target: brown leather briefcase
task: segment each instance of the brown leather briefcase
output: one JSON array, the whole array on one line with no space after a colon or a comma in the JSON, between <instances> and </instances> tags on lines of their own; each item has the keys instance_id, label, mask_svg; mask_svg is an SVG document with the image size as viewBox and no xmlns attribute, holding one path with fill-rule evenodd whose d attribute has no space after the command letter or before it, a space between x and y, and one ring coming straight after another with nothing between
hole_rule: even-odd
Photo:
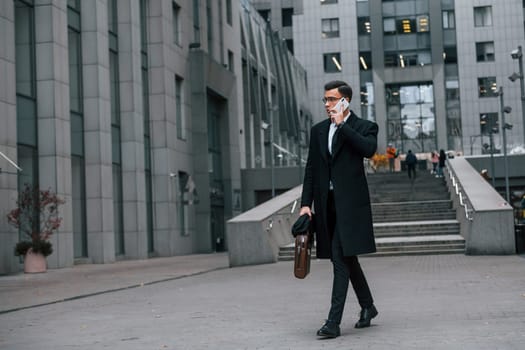
<instances>
[{"instance_id":1,"label":"brown leather briefcase","mask_svg":"<svg viewBox=\"0 0 525 350\"><path fill-rule=\"evenodd\" d=\"M309 234L300 234L295 237L294 269L294 274L296 278L303 279L307 276L310 271L310 264L313 235Z\"/></svg>"}]
</instances>

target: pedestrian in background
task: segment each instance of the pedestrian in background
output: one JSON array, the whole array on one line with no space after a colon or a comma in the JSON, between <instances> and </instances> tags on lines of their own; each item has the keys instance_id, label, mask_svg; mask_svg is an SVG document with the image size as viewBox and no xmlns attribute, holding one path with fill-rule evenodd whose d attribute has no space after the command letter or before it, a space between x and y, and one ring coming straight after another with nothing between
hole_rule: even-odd
<instances>
[{"instance_id":1,"label":"pedestrian in background","mask_svg":"<svg viewBox=\"0 0 525 350\"><path fill-rule=\"evenodd\" d=\"M443 177L443 168L445 167L446 155L443 149L441 149L439 155L438 168L438 172L436 176L437 177Z\"/></svg>"},{"instance_id":2,"label":"pedestrian in background","mask_svg":"<svg viewBox=\"0 0 525 350\"><path fill-rule=\"evenodd\" d=\"M299 215L307 214L311 217L311 206L315 204L316 214L316 250L318 258L330 258L333 266L333 277L331 305L327 320L317 332L318 337L333 338L340 336L340 326L350 280L361 308L360 317L354 328L369 327L372 319L378 315L369 286L358 260L358 255L372 253L376 251L373 229L372 213L368 186L364 168L364 158L371 158L377 150L378 124L360 118L347 106L352 97L352 88L344 82L335 80L324 85L324 106L328 117L311 127L310 141L301 199L301 209Z\"/></svg>"},{"instance_id":3,"label":"pedestrian in background","mask_svg":"<svg viewBox=\"0 0 525 350\"><path fill-rule=\"evenodd\" d=\"M432 151L431 156L432 169L431 174L437 174L437 170L439 159L439 155L437 151Z\"/></svg>"},{"instance_id":4,"label":"pedestrian in background","mask_svg":"<svg viewBox=\"0 0 525 350\"><path fill-rule=\"evenodd\" d=\"M405 162L407 166L408 175L409 179L412 179L412 175L414 180L415 180L416 176L416 172L417 158L414 153L410 150L409 149L406 157Z\"/></svg>"},{"instance_id":5,"label":"pedestrian in background","mask_svg":"<svg viewBox=\"0 0 525 350\"><path fill-rule=\"evenodd\" d=\"M394 172L395 170L395 159L397 156L397 151L395 147L391 144L388 144L388 146L386 150L386 154L389 162L389 168L390 172Z\"/></svg>"}]
</instances>

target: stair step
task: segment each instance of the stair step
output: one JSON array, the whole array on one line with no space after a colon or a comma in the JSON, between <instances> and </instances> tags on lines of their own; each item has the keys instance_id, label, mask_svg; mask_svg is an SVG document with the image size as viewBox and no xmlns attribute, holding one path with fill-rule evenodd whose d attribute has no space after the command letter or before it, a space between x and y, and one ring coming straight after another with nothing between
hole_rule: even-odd
<instances>
[{"instance_id":1,"label":"stair step","mask_svg":"<svg viewBox=\"0 0 525 350\"><path fill-rule=\"evenodd\" d=\"M377 252L372 254L364 255L362 257L377 257L398 256L402 256L425 255L435 255L458 254L465 254L465 248L461 249L455 249L433 250L424 250L402 251L397 251Z\"/></svg>"},{"instance_id":2,"label":"stair step","mask_svg":"<svg viewBox=\"0 0 525 350\"><path fill-rule=\"evenodd\" d=\"M377 252L372 254L363 255L365 256L402 255L431 254L439 254L464 253L465 249L465 241L463 237L459 235L434 235L432 236L394 237L376 238ZM281 248L279 254L279 261L289 261L294 259L294 245L288 245ZM315 257L315 247L312 250L312 256Z\"/></svg>"},{"instance_id":3,"label":"stair step","mask_svg":"<svg viewBox=\"0 0 525 350\"><path fill-rule=\"evenodd\" d=\"M458 234L452 235L442 235L422 236L400 237L383 237L375 239L377 246L381 246L404 245L417 245L430 244L437 243L435 244L451 243L458 244L456 243L464 244L465 240L462 236Z\"/></svg>"},{"instance_id":4,"label":"stair step","mask_svg":"<svg viewBox=\"0 0 525 350\"><path fill-rule=\"evenodd\" d=\"M418 170L416 181L410 182L406 172L367 174L371 201L377 252L366 256L374 257L398 255L458 254L465 254L465 239L459 234L460 226L444 178L437 178L426 170ZM280 248L279 261L294 260L294 243ZM312 256L315 257L315 246L312 250Z\"/></svg>"},{"instance_id":5,"label":"stair step","mask_svg":"<svg viewBox=\"0 0 525 350\"><path fill-rule=\"evenodd\" d=\"M412 201L392 202L372 203L372 207L375 209L388 208L388 209L397 208L403 207L409 209L417 209L422 207L435 208L451 208L451 202L449 198L444 200L437 200L439 201L434 200Z\"/></svg>"},{"instance_id":6,"label":"stair step","mask_svg":"<svg viewBox=\"0 0 525 350\"><path fill-rule=\"evenodd\" d=\"M437 212L438 213L418 214L410 215L402 214L394 215L396 214L381 215L373 214L373 221L377 223L399 222L414 221L419 221L424 219L429 220L427 219L436 220L451 220L456 218L456 212L445 213L441 213Z\"/></svg>"}]
</instances>

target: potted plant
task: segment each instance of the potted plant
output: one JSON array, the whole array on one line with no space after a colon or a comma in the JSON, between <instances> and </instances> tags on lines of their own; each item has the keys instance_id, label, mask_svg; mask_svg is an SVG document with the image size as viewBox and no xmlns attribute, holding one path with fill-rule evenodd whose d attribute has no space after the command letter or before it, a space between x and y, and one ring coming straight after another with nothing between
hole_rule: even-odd
<instances>
[{"instance_id":1,"label":"potted plant","mask_svg":"<svg viewBox=\"0 0 525 350\"><path fill-rule=\"evenodd\" d=\"M62 220L58 215L58 206L66 202L50 190L40 190L39 188L26 184L23 191L18 194L17 207L9 212L7 216L9 223L21 232L23 239L15 245L14 251L15 255L24 257L24 271L28 273L45 272L47 268L46 261L46 257L53 252L52 245L49 239L54 232L60 227Z\"/></svg>"}]
</instances>

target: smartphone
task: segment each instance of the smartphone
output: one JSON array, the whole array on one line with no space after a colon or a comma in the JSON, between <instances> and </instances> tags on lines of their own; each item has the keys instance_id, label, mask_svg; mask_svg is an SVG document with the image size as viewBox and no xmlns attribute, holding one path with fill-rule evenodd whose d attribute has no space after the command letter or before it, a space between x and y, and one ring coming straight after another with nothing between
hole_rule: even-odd
<instances>
[{"instance_id":1,"label":"smartphone","mask_svg":"<svg viewBox=\"0 0 525 350\"><path fill-rule=\"evenodd\" d=\"M342 112L348 108L349 106L349 104L347 100L343 96L337 103L334 108L334 110L341 112Z\"/></svg>"}]
</instances>

